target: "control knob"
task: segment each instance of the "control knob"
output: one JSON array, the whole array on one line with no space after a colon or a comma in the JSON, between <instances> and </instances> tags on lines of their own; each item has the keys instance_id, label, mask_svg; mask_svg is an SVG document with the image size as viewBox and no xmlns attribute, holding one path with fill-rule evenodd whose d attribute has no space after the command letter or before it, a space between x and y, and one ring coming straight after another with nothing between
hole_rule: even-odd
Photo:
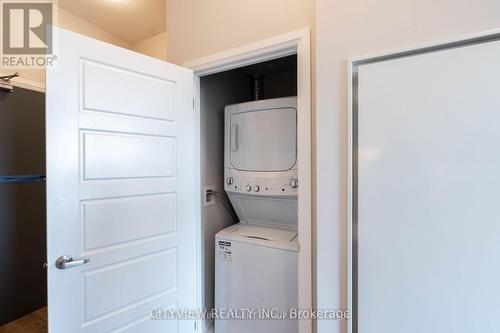
<instances>
[{"instance_id":1,"label":"control knob","mask_svg":"<svg viewBox=\"0 0 500 333\"><path fill-rule=\"evenodd\" d=\"M253 185L253 191L255 192L259 192L260 190L260 186L259 185L255 185L254 187Z\"/></svg>"},{"instance_id":2,"label":"control knob","mask_svg":"<svg viewBox=\"0 0 500 333\"><path fill-rule=\"evenodd\" d=\"M291 179L289 183L290 187L294 189L298 188L298 180L296 179Z\"/></svg>"},{"instance_id":3,"label":"control knob","mask_svg":"<svg viewBox=\"0 0 500 333\"><path fill-rule=\"evenodd\" d=\"M245 188L247 192L250 192L252 189L253 188L249 185L245 185L247 186Z\"/></svg>"},{"instance_id":4,"label":"control knob","mask_svg":"<svg viewBox=\"0 0 500 333\"><path fill-rule=\"evenodd\" d=\"M226 180L227 185L232 185L233 183L233 177L227 177Z\"/></svg>"}]
</instances>

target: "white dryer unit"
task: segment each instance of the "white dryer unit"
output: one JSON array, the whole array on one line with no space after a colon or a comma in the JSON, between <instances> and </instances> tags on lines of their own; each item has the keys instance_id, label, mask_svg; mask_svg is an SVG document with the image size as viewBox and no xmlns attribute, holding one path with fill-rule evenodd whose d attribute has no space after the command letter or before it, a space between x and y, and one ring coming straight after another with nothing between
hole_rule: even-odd
<instances>
[{"instance_id":1,"label":"white dryer unit","mask_svg":"<svg viewBox=\"0 0 500 333\"><path fill-rule=\"evenodd\" d=\"M297 97L291 97L283 98L264 100L227 106L225 112L225 189L240 220L250 223L278 226L297 229L297 194L299 185L297 175Z\"/></svg>"},{"instance_id":2,"label":"white dryer unit","mask_svg":"<svg viewBox=\"0 0 500 333\"><path fill-rule=\"evenodd\" d=\"M237 224L216 234L215 305L217 309L229 309L233 310L250 309L257 311L268 311L274 309L275 313L287 312L297 307L298 274L297 205L298 182L297 175L297 97L289 97L238 104L227 106L225 110L225 189L240 220ZM215 333L259 333L263 332L282 333L298 333L298 324L296 320L261 320L254 318L254 320L215 320Z\"/></svg>"}]
</instances>

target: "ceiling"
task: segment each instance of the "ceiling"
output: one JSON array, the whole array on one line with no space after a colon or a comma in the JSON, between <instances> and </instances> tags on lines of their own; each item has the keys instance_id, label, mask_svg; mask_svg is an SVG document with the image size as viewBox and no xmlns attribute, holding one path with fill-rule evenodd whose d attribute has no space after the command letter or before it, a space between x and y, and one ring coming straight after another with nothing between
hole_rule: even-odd
<instances>
[{"instance_id":1,"label":"ceiling","mask_svg":"<svg viewBox=\"0 0 500 333\"><path fill-rule=\"evenodd\" d=\"M127 42L132 44L166 31L166 0L63 0L59 0L59 6L63 9L85 20Z\"/></svg>"}]
</instances>

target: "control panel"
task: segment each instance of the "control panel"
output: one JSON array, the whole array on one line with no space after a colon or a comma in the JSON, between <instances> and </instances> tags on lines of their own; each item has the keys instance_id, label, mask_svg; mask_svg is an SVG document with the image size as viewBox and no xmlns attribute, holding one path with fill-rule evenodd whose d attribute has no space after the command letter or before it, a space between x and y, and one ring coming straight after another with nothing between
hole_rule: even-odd
<instances>
[{"instance_id":1,"label":"control panel","mask_svg":"<svg viewBox=\"0 0 500 333\"><path fill-rule=\"evenodd\" d=\"M299 181L297 177L297 170L292 170L285 172L244 172L232 169L225 169L225 191L244 193L255 195L263 195L284 196L297 195L299 186Z\"/></svg>"}]
</instances>

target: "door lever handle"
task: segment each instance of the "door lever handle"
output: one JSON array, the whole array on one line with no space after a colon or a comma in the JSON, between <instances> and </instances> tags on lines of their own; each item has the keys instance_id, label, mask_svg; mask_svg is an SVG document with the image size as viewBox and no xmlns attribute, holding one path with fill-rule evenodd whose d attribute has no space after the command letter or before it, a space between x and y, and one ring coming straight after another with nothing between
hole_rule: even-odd
<instances>
[{"instance_id":1,"label":"door lever handle","mask_svg":"<svg viewBox=\"0 0 500 333\"><path fill-rule=\"evenodd\" d=\"M90 262L90 260L85 258L79 259L74 259L70 256L69 255L65 255L60 257L56 260L55 265L59 270L67 269L86 264Z\"/></svg>"}]
</instances>

